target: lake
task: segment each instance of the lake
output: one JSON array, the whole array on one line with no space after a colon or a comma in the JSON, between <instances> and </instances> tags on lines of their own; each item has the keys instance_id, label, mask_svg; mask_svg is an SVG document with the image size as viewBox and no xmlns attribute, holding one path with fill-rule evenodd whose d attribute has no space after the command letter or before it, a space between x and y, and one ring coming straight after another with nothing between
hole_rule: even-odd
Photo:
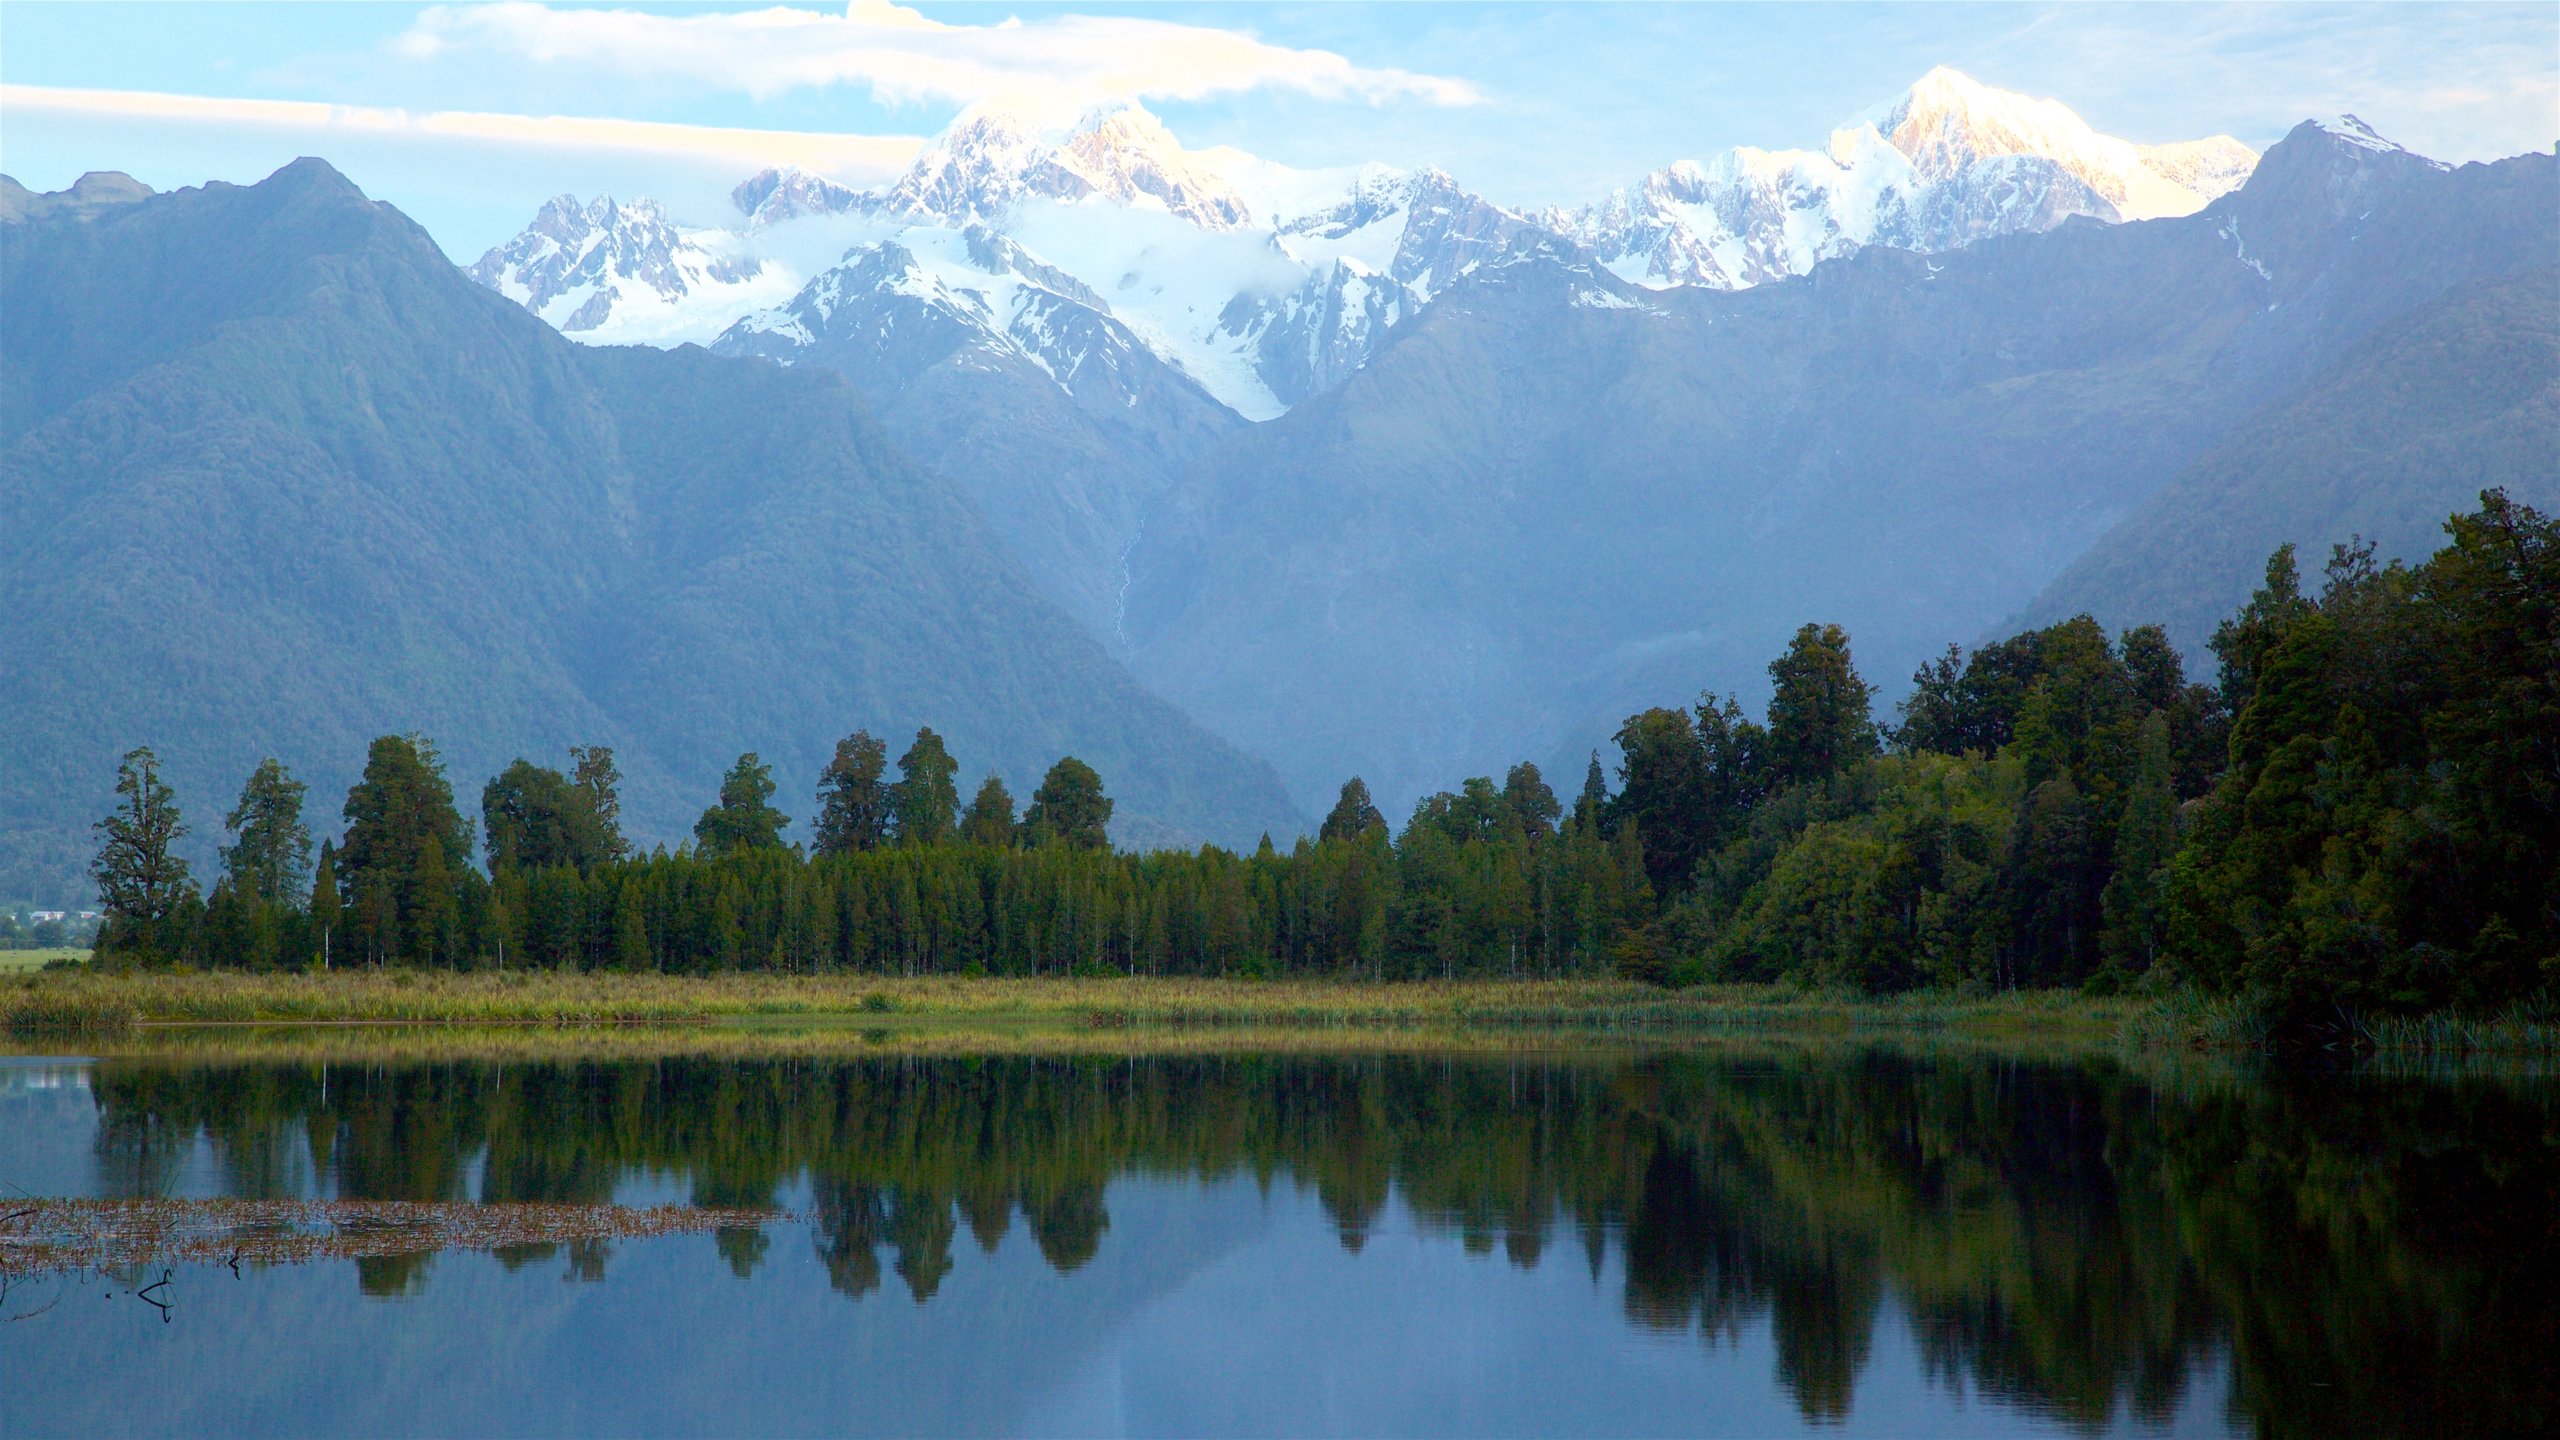
<instances>
[{"instance_id":1,"label":"lake","mask_svg":"<svg viewBox=\"0 0 2560 1440\"><path fill-rule=\"evenodd\" d=\"M872 1052L853 1035L834 1051L763 1059L683 1052L620 1060L0 1057L0 1188L19 1198L240 1202L180 1212L231 1225L189 1254L137 1264L114 1245L67 1270L17 1258L0 1302L0 1433L36 1435L548 1434L2272 1434L2522 1434L2560 1417L2560 1093L2539 1074L2290 1069L2104 1056L2064 1061L1862 1045L1470 1053L938 1057ZM652 1206L719 1207L720 1222L658 1233L627 1218ZM275 1217L308 1200L334 1224L322 1246Z\"/></svg>"}]
</instances>

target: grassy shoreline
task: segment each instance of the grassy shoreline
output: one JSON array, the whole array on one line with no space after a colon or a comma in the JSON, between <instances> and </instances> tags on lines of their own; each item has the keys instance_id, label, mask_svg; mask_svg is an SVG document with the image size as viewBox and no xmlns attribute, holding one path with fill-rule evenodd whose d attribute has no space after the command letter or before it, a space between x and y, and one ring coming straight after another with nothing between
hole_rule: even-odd
<instances>
[{"instance_id":1,"label":"grassy shoreline","mask_svg":"<svg viewBox=\"0 0 2560 1440\"><path fill-rule=\"evenodd\" d=\"M1676 991L1614 981L1505 981L1411 982L745 975L702 977L600 974L359 972L316 975L43 973L0 985L0 1028L30 1030L93 1015L99 1028L224 1024L680 1025L745 1021L845 1019L871 1025L970 1020L1111 1029L1248 1026L1311 1029L1503 1028L1632 1031L1757 1028L2019 1029L2110 1036L2140 1004L2042 992L1971 998L1934 995L1859 997L1803 992L1784 986L1715 986Z\"/></svg>"},{"instance_id":2,"label":"grassy shoreline","mask_svg":"<svg viewBox=\"0 0 2560 1440\"><path fill-rule=\"evenodd\" d=\"M1977 996L1924 992L1882 997L1803 991L1784 985L1711 985L1671 991L1620 981L1501 981L1416 982L732 975L713 977L526 972L353 971L330 974L112 974L73 969L0 979L0 1037L114 1039L146 1033L225 1028L441 1028L601 1031L791 1027L797 1046L874 1043L884 1034L936 1048L1057 1044L1099 1049L1164 1043L1163 1031L1224 1032L1208 1044L1385 1043L1516 1045L1525 1041L1923 1038L2041 1050L2253 1050L2262 1040L2243 1007L2185 997L2160 1000L2032 990ZM2544 1014L2383 1022L2367 1027L2359 1049L2407 1055L2560 1053L2560 1027Z\"/></svg>"}]
</instances>

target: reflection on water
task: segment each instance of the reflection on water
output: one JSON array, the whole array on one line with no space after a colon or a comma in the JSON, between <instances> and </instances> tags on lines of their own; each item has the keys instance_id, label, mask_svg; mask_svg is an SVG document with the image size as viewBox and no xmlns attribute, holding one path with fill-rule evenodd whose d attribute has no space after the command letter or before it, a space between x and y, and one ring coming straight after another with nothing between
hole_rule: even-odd
<instances>
[{"instance_id":1,"label":"reflection on water","mask_svg":"<svg viewBox=\"0 0 2560 1440\"><path fill-rule=\"evenodd\" d=\"M663 1202L792 1212L788 1222L722 1225L701 1253L672 1240L506 1244L483 1256L369 1255L353 1262L358 1293L409 1298L366 1322L571 1303L503 1283L540 1266L611 1293L631 1264L653 1353L685 1353L714 1326L823 1325L864 1306L854 1381L1007 1390L1007 1401L807 1412L798 1429L1708 1429L1851 1421L1887 1429L2232 1427L2269 1433L2518 1433L2558 1415L2560 1132L2548 1083L2326 1075L2148 1076L2121 1068L1837 1052L1744 1062L1692 1055L1540 1060L1271 1057L282 1066L108 1062L72 1070L0 1069L0 1180L52 1194L601 1205ZM84 1308L0 1326L0 1355L63 1427L118 1415L43 1394L81 1382L68 1342L109 1349ZM1282 1383L1294 1367L1352 1395L1520 1385L1500 1413L1324 1411ZM770 1336L768 1386L814 1404L846 1359L809 1329ZM528 1428L730 1430L746 1411L579 1412ZM549 1385L667 1382L626 1359ZM706 1310L688 1264L751 1283ZM402 1428L467 1429L489 1417L426 1405ZM1712 1370L1726 1409L1667 1409ZM1296 1359L1239 1349L1286 1318ZM1737 1366L1777 1410L1732 1409ZM1391 1288L1408 1334L1371 1341ZM969 1336L874 1373L929 1335ZM239 1428L297 1429L272 1410L240 1413ZM1234 1395L1186 1391L1204 1373L1230 1376ZM1165 1364L1135 1365L1142 1334ZM836 1310L793 1309L804 1288Z\"/></svg>"}]
</instances>

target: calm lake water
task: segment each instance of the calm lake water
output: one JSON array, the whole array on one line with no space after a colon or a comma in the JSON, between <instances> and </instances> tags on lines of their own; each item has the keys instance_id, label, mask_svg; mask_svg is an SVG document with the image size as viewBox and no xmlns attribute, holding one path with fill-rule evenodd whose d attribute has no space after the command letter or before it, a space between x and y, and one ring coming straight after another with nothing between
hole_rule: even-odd
<instances>
[{"instance_id":1,"label":"calm lake water","mask_svg":"<svg viewBox=\"0 0 2560 1440\"><path fill-rule=\"evenodd\" d=\"M338 1064L0 1058L0 1183L10 1195L341 1198L775 1206L772 1222L711 1233L260 1266L178 1265L147 1304L131 1271L16 1278L0 1300L0 1434L1783 1434L2522 1434L2560 1416L2560 1106L2548 1080L2036 1063L1844 1050L1743 1058L1688 1053L1449 1058L1311 1056Z\"/></svg>"}]
</instances>

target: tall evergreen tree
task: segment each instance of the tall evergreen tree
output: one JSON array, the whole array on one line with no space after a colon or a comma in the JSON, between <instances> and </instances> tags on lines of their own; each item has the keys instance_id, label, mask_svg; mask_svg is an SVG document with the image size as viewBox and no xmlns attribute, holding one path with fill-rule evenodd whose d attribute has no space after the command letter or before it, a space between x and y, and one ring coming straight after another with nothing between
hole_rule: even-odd
<instances>
[{"instance_id":1,"label":"tall evergreen tree","mask_svg":"<svg viewBox=\"0 0 2560 1440\"><path fill-rule=\"evenodd\" d=\"M1962 703L1963 653L1962 646L1950 643L1942 654L1922 664L1913 675L1911 689L1898 708L1902 719L1888 737L1896 750L1905 753L1962 754L1966 741Z\"/></svg>"},{"instance_id":2,"label":"tall evergreen tree","mask_svg":"<svg viewBox=\"0 0 2560 1440\"><path fill-rule=\"evenodd\" d=\"M303 899L311 861L311 836L300 815L306 790L274 757L268 757L254 770L224 825L237 839L222 851L227 877L236 892L265 905L291 906Z\"/></svg>"},{"instance_id":3,"label":"tall evergreen tree","mask_svg":"<svg viewBox=\"0 0 2560 1440\"><path fill-rule=\"evenodd\" d=\"M1024 814L1023 825L1033 845L1056 841L1072 848L1098 850L1108 848L1108 823L1115 804L1105 793L1099 773L1073 756L1062 757L1047 773Z\"/></svg>"},{"instance_id":4,"label":"tall evergreen tree","mask_svg":"<svg viewBox=\"0 0 2560 1440\"><path fill-rule=\"evenodd\" d=\"M890 788L890 812L898 841L903 845L933 845L948 839L954 830L960 805L955 780L957 765L940 736L925 726L898 762L901 779Z\"/></svg>"},{"instance_id":5,"label":"tall evergreen tree","mask_svg":"<svg viewBox=\"0 0 2560 1440\"><path fill-rule=\"evenodd\" d=\"M983 780L959 826L959 839L966 844L1000 847L1012 845L1016 838L1015 803L1000 775L991 773Z\"/></svg>"},{"instance_id":6,"label":"tall evergreen tree","mask_svg":"<svg viewBox=\"0 0 2560 1440\"><path fill-rule=\"evenodd\" d=\"M701 852L715 857L755 849L779 849L782 845L781 832L790 819L768 803L777 789L771 769L755 752L742 753L723 779L717 804L705 810L693 830Z\"/></svg>"},{"instance_id":7,"label":"tall evergreen tree","mask_svg":"<svg viewBox=\"0 0 2560 1440\"><path fill-rule=\"evenodd\" d=\"M428 955L438 943L437 927L445 921L453 904L451 858L470 854L472 832L455 807L452 791L432 742L415 735L378 737L369 748L365 771L349 793L342 813L349 824L338 860L349 891L357 897L358 921L377 960L400 960ZM433 841L433 864L429 864L428 842Z\"/></svg>"},{"instance_id":8,"label":"tall evergreen tree","mask_svg":"<svg viewBox=\"0 0 2560 1440\"><path fill-rule=\"evenodd\" d=\"M814 853L824 856L854 853L877 848L886 841L890 823L890 787L885 780L886 762L885 745L865 729L838 741L833 758L820 776L817 792L819 811L815 824Z\"/></svg>"},{"instance_id":9,"label":"tall evergreen tree","mask_svg":"<svg viewBox=\"0 0 2560 1440\"><path fill-rule=\"evenodd\" d=\"M1373 828L1384 830L1386 822L1373 801L1364 781L1355 775L1342 785L1336 804L1321 825L1318 836L1322 840L1355 840L1365 835Z\"/></svg>"},{"instance_id":10,"label":"tall evergreen tree","mask_svg":"<svg viewBox=\"0 0 2560 1440\"><path fill-rule=\"evenodd\" d=\"M1522 834L1533 843L1541 842L1553 835L1562 814L1560 803L1535 764L1525 762L1512 766L1507 773L1502 795Z\"/></svg>"},{"instance_id":11,"label":"tall evergreen tree","mask_svg":"<svg viewBox=\"0 0 2560 1440\"><path fill-rule=\"evenodd\" d=\"M1859 678L1851 659L1848 636L1839 626L1808 624L1800 628L1783 655L1768 666L1774 689L1768 711L1767 742L1772 779L1779 786L1823 781L1879 751L1877 732L1869 706L1874 689Z\"/></svg>"},{"instance_id":12,"label":"tall evergreen tree","mask_svg":"<svg viewBox=\"0 0 2560 1440\"><path fill-rule=\"evenodd\" d=\"M631 852L620 825L618 787L621 779L612 748L606 745L571 746L572 782L585 798L597 829L597 843L603 860L620 860Z\"/></svg>"},{"instance_id":13,"label":"tall evergreen tree","mask_svg":"<svg viewBox=\"0 0 2560 1440\"><path fill-rule=\"evenodd\" d=\"M1590 752L1584 781L1576 801L1573 818L1584 831L1597 836L1605 826L1610 800L1603 769L1598 753L1596 749Z\"/></svg>"},{"instance_id":14,"label":"tall evergreen tree","mask_svg":"<svg viewBox=\"0 0 2560 1440\"><path fill-rule=\"evenodd\" d=\"M311 893L307 909L313 951L306 963L314 963L325 969L332 968L339 931L343 923L343 912L339 894L337 853L333 842L323 839L313 872Z\"/></svg>"},{"instance_id":15,"label":"tall evergreen tree","mask_svg":"<svg viewBox=\"0 0 2560 1440\"><path fill-rule=\"evenodd\" d=\"M584 782L518 758L483 788L482 804L486 852L492 874L504 869L570 866L585 872L619 857L625 845L616 825L598 806L612 803L610 784L597 786L592 775ZM604 752L604 764L610 768L610 752ZM582 769L593 762L582 758Z\"/></svg>"},{"instance_id":16,"label":"tall evergreen tree","mask_svg":"<svg viewBox=\"0 0 2560 1440\"><path fill-rule=\"evenodd\" d=\"M89 872L97 885L105 917L99 949L152 949L157 942L156 929L174 913L193 890L186 861L172 852L175 841L187 833L171 788L159 778L157 756L149 747L137 747L121 757L116 788L120 801L115 810L93 827L103 842Z\"/></svg>"},{"instance_id":17,"label":"tall evergreen tree","mask_svg":"<svg viewBox=\"0 0 2560 1440\"><path fill-rule=\"evenodd\" d=\"M1621 750L1619 793L1611 804L1611 821L1619 830L1631 823L1638 829L1648 881L1656 895L1669 896L1686 890L1711 838L1712 796L1705 754L1688 711L1659 707L1631 716L1614 737Z\"/></svg>"},{"instance_id":18,"label":"tall evergreen tree","mask_svg":"<svg viewBox=\"0 0 2560 1440\"><path fill-rule=\"evenodd\" d=\"M2132 974L2147 971L2159 956L2164 938L2164 888L2177 837L2168 723L2165 713L2155 709L2143 723L2138 739L2136 765L2113 847L2115 872L2102 898L2106 951L2112 964Z\"/></svg>"}]
</instances>

